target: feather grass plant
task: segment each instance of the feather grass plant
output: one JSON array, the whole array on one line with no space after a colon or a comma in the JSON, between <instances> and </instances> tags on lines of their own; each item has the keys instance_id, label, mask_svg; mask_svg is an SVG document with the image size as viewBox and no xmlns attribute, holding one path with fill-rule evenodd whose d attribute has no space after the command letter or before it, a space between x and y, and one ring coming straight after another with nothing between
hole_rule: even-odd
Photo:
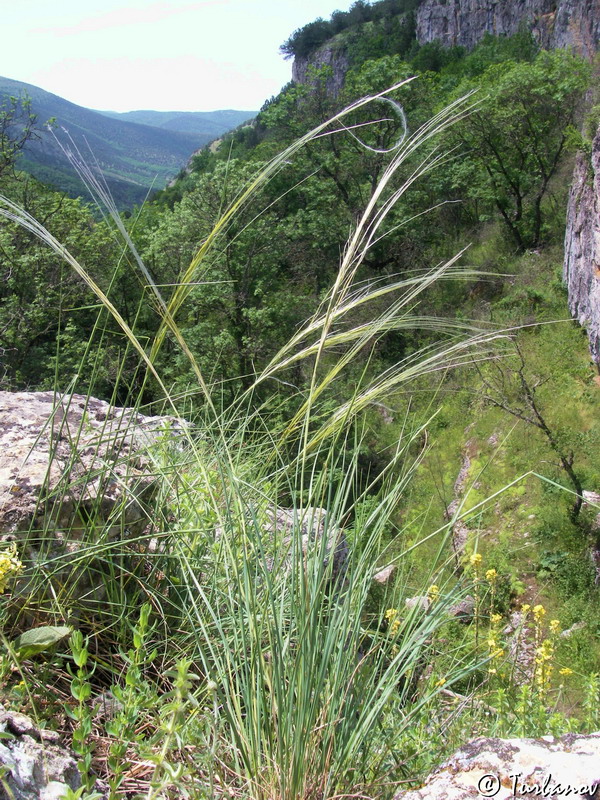
<instances>
[{"instance_id":1,"label":"feather grass plant","mask_svg":"<svg viewBox=\"0 0 600 800\"><path fill-rule=\"evenodd\" d=\"M169 333L189 358L198 382L198 410L181 452L158 447L149 450L162 487L149 518L151 533L134 540L115 541L91 525L80 559L104 575L106 602L90 617L95 628L97 658L105 664L113 662L120 634L144 599L152 604L162 665L180 676L164 703L188 704L189 714L174 713L168 740L161 739L160 688L165 680L154 674L157 694L153 733L146 738L155 768L146 793L149 799L186 780L192 798L227 793L259 800L389 796L407 768L396 744L438 689L420 680L433 642L460 590L447 587L442 599L427 609L418 604L404 611L409 584L406 575L390 586L378 607L371 604L372 580L412 472L415 448L423 429L406 428L380 480L357 493L361 414L414 379L484 358L503 339L499 333L416 314L419 296L438 279L473 276L456 264L459 256L422 274L400 278L388 284L358 282L357 273L371 247L384 235L391 208L418 180L447 157L432 146L433 138L470 110L471 99L462 98L395 146L380 181L345 248L336 279L319 309L272 359L231 407L221 412L176 320L232 218L306 143L319 136L343 134L345 115L386 95L382 93L361 100L306 135L271 162L223 214L186 269L168 303L153 282L102 185L71 152L69 156L108 210L134 256L132 263L147 286L159 321L154 342L143 345L113 302L86 271L36 220L5 198L0 198L0 214L41 238L80 275L124 333L147 375L155 380L165 405L177 414L179 406L157 371L156 358ZM389 331L421 329L440 333L440 340L374 376L368 374L333 412L326 402L355 360ZM254 404L255 392L303 361L311 375L293 413L278 426ZM361 546L348 551L343 527L352 520ZM431 584L436 582L450 525L440 532L440 564L431 564ZM145 574L132 568L132 546L142 550L141 560L150 565ZM423 158L398 182L400 168L414 163L415 154L425 147ZM287 506L288 527L272 523L280 507ZM446 686L471 668L458 662ZM361 321L370 305L378 309L367 322ZM370 499L369 514L360 511L367 495ZM390 625L389 608L400 609ZM381 722L393 715L392 730ZM192 663L197 676L187 680Z\"/></svg>"}]
</instances>

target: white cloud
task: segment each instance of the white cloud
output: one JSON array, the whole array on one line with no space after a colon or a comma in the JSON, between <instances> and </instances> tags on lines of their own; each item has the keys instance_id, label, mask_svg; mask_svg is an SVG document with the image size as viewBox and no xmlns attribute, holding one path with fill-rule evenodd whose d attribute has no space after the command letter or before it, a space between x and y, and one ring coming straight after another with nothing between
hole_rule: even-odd
<instances>
[{"instance_id":1,"label":"white cloud","mask_svg":"<svg viewBox=\"0 0 600 800\"><path fill-rule=\"evenodd\" d=\"M34 27L30 29L33 34L46 34L61 37L69 37L84 33L96 32L109 29L145 25L150 25L170 17L206 9L209 6L222 5L226 4L228 0L207 0L203 2L196 2L184 5L176 5L164 2L155 2L143 7L124 6L109 12L87 16L73 24L60 26Z\"/></svg>"}]
</instances>

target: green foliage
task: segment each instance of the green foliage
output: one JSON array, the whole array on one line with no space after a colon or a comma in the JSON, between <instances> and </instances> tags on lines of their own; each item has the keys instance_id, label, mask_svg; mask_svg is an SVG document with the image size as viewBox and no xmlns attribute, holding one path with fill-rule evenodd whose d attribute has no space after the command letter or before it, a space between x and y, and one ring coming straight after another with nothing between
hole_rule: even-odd
<instances>
[{"instance_id":1,"label":"green foliage","mask_svg":"<svg viewBox=\"0 0 600 800\"><path fill-rule=\"evenodd\" d=\"M51 388L57 379L66 386L79 371L81 359L86 352L98 309L93 296L73 273L65 270L64 263L46 246L17 224L4 219L0 228L0 347L3 355L0 385L5 389L25 388L34 385L40 388ZM119 248L107 226L94 220L89 210L78 201L70 199L30 181L7 186L13 195L25 200L30 214L44 220L48 230L82 261L101 284L107 287L112 279L107 265L118 258ZM109 391L107 384L110 372L110 344L105 342L104 364L105 382L97 388L103 394Z\"/></svg>"},{"instance_id":2,"label":"green foliage","mask_svg":"<svg viewBox=\"0 0 600 800\"><path fill-rule=\"evenodd\" d=\"M37 117L33 112L31 106L31 100L25 96L0 96L0 180L4 174L14 170L17 159L21 154L27 142L37 135L36 130Z\"/></svg>"},{"instance_id":3,"label":"green foliage","mask_svg":"<svg viewBox=\"0 0 600 800\"><path fill-rule=\"evenodd\" d=\"M561 237L557 212L547 208L587 70L569 54L537 54L529 36L485 40L471 54L412 48L408 65L399 42L410 3L358 4L305 33L318 38L330 24L346 43L352 66L336 101L327 94L327 69L314 74L314 86L291 86L264 106L256 125L226 137L219 148L202 151L173 187L123 220L96 222L85 208L32 184L4 183L70 252L8 202L0 231L5 287L0 296L0 341L7 353L5 385L84 389L181 413L193 423L176 446L166 434L147 450L159 487L147 504L137 536L92 513L77 531L73 574L48 602L28 604L56 625L78 620L70 645L76 667L66 679L59 652L45 651L22 667L25 690L4 660L0 677L14 703L46 704L41 687L57 682L66 696L86 793L93 792L94 770L104 769L112 798L141 792L130 765L147 763L145 794L157 798L185 790L195 799L227 793L254 798L394 796L398 781L421 774L473 734L528 735L596 727L599 655L584 627L567 640L530 615L515 635L533 648L532 673L519 676L502 632L519 606L544 604L564 625L584 622L596 632L597 597L587 558L590 512L572 520L561 453L587 488L600 480L597 390L582 337L573 326L543 324L567 315L555 249L516 256L499 231L506 213L528 245L536 238L535 201L543 183L539 242ZM552 436L489 400L489 386L499 387L504 405L525 415L528 385ZM39 558L25 566L32 587L63 568L43 546ZM482 105L430 115L476 83L486 87ZM81 571L93 575L103 601L76 592ZM473 237L477 242L464 258L486 274L454 267L453 255ZM382 91L368 106L360 102L323 124L335 105ZM341 528L351 547L341 570L332 555ZM449 609L471 593L475 611L454 620ZM385 566L398 566L393 581L373 587L372 574ZM521 219L516 219L511 183L501 184L502 167L521 192ZM466 549L458 553L452 530L460 519L466 526ZM117 227L137 250L125 257L113 237ZM442 143L467 142L470 150L444 157ZM511 329L522 359L500 337L497 328ZM97 730L106 742L104 761L93 747ZM466 453L470 463L461 488L456 477ZM274 524L273 511L284 506L289 522ZM16 597L2 598L6 626ZM313 508L325 521L316 534ZM425 72L407 83L418 63ZM567 710L580 702L579 719Z\"/></svg>"},{"instance_id":4,"label":"green foliage","mask_svg":"<svg viewBox=\"0 0 600 800\"><path fill-rule=\"evenodd\" d=\"M405 53L414 40L414 10L418 7L420 0L380 0L371 4L361 0L355 0L348 12L334 11L329 22L320 18L295 31L280 48L285 57L305 58L334 36L348 30L370 23L372 29L360 32L358 50L369 53L369 57L375 57L386 54ZM398 21L398 16L407 17Z\"/></svg>"},{"instance_id":5,"label":"green foliage","mask_svg":"<svg viewBox=\"0 0 600 800\"><path fill-rule=\"evenodd\" d=\"M92 694L91 675L87 668L89 656L89 640L84 640L83 636L80 631L76 630L71 635L70 644L73 660L78 670L74 673L69 670L72 677L71 684L71 694L76 702L75 707L67 706L66 710L68 714L76 723L73 733L72 744L73 749L79 758L78 768L81 775L83 788L89 793L93 788L94 782L91 769L93 747L90 742L90 736L92 732L92 719L90 699Z\"/></svg>"},{"instance_id":6,"label":"green foliage","mask_svg":"<svg viewBox=\"0 0 600 800\"><path fill-rule=\"evenodd\" d=\"M500 214L515 244L520 251L538 245L544 236L544 217L543 204L568 143L570 133L589 83L590 69L587 63L564 51L540 52L532 63L504 62L490 66L477 80L462 81L455 93L459 96L478 88L483 94L482 105L466 118L463 124L452 133L453 141L465 148L467 157L456 159L452 167L453 181L475 202L481 203L484 209L494 206Z\"/></svg>"},{"instance_id":7,"label":"green foliage","mask_svg":"<svg viewBox=\"0 0 600 800\"><path fill-rule=\"evenodd\" d=\"M33 656L44 652L56 644L71 633L71 628L63 626L59 627L51 626L41 626L24 632L11 643L11 649L19 659L31 658Z\"/></svg>"}]
</instances>

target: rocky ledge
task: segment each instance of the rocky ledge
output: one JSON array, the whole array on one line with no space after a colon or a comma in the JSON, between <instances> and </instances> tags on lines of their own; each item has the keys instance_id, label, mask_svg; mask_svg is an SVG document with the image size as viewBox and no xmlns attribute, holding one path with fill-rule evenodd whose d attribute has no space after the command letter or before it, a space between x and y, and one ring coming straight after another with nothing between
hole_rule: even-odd
<instances>
[{"instance_id":1,"label":"rocky ledge","mask_svg":"<svg viewBox=\"0 0 600 800\"><path fill-rule=\"evenodd\" d=\"M131 408L119 408L92 397L44 392L0 392L0 532L4 534L30 531L69 530L80 528L82 523L96 520L103 525L112 523L121 530L123 525L138 526L144 522L143 505L156 483L151 463L145 451L168 431L170 436L183 433L186 424L172 417L148 417Z\"/></svg>"},{"instance_id":2,"label":"rocky ledge","mask_svg":"<svg viewBox=\"0 0 600 800\"><path fill-rule=\"evenodd\" d=\"M52 598L61 597L64 606L75 595L91 609L98 608L106 596L103 574L109 569L148 568L145 556L157 550L156 526L164 524L155 498L162 481L156 471L153 450L158 445L183 449L189 423L174 417L143 415L134 408L115 407L97 398L48 392L0 392L0 542L17 542L17 553L25 568L13 587L12 602L19 612L34 599L44 607L54 607ZM280 542L285 563L289 562L292 531L300 534L303 554L316 548L331 565L331 577L337 584L345 578L349 550L343 530L328 518L324 508L288 509L274 507L267 510L263 528L269 538ZM217 527L203 532L216 538L223 532Z\"/></svg>"},{"instance_id":3,"label":"rocky ledge","mask_svg":"<svg viewBox=\"0 0 600 800\"><path fill-rule=\"evenodd\" d=\"M537 739L515 739L479 738L465 745L428 777L421 789L402 791L395 796L395 800L472 800L491 797L501 800L511 800L521 796L546 797L566 796L593 799L600 797L600 733L585 735L569 734L559 738L548 736Z\"/></svg>"},{"instance_id":4,"label":"rocky ledge","mask_svg":"<svg viewBox=\"0 0 600 800\"><path fill-rule=\"evenodd\" d=\"M81 786L81 780L74 754L68 749L61 745L59 734L53 731L40 728L29 717L19 713L9 711L0 706L0 732L2 739L0 746L0 769L2 769L2 780L0 784L0 800L58 800L70 790L75 793ZM99 785L98 798L104 795Z\"/></svg>"},{"instance_id":5,"label":"rocky ledge","mask_svg":"<svg viewBox=\"0 0 600 800\"><path fill-rule=\"evenodd\" d=\"M68 606L68 597L84 598L93 609L105 598L103 557L108 550L118 559L128 550L120 548L120 543L146 532L150 518L150 503L159 485L150 449L163 438L174 444L183 436L187 423L172 417L153 417L143 415L133 408L118 408L96 398L48 392L0 392L0 540L5 543L16 542L17 552L26 569L12 589L11 616L24 612L22 624L29 618L27 609L35 599L38 607L54 607L58 597ZM95 551L95 560L91 559L90 547Z\"/></svg>"}]
</instances>

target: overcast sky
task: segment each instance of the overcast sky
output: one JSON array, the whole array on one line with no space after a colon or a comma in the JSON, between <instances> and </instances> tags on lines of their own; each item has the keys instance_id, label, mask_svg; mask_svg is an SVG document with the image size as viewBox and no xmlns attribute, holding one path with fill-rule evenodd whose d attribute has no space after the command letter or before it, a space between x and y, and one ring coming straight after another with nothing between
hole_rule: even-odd
<instances>
[{"instance_id":1,"label":"overcast sky","mask_svg":"<svg viewBox=\"0 0 600 800\"><path fill-rule=\"evenodd\" d=\"M166 110L212 110L226 108L256 110L291 78L291 64L278 54L280 44L296 29L320 16L327 18L334 9L348 10L352 0L200 0L4 0L1 20L0 75L33 84L88 108L121 111L143 109Z\"/></svg>"}]
</instances>

